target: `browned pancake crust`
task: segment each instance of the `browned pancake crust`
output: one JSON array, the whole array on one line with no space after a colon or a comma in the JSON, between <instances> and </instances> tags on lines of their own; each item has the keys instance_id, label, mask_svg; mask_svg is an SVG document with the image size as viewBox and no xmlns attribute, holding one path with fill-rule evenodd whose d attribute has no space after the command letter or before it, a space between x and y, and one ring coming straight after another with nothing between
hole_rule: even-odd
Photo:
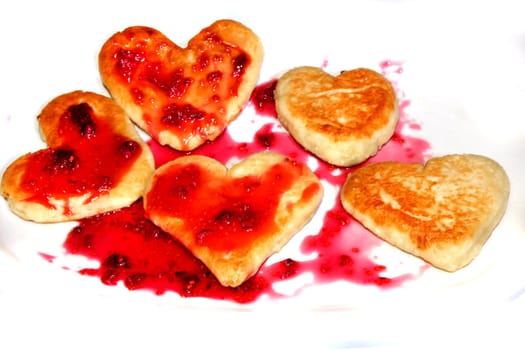
<instances>
[{"instance_id":1,"label":"browned pancake crust","mask_svg":"<svg viewBox=\"0 0 525 350\"><path fill-rule=\"evenodd\" d=\"M384 76L370 69L362 68L346 71L335 77L316 67L298 67L287 72L279 79L275 94L278 115L280 120L299 143L329 163L342 166L349 166L360 162L377 152L378 148L391 137L399 117L395 92L391 84Z\"/></svg>"},{"instance_id":2,"label":"browned pancake crust","mask_svg":"<svg viewBox=\"0 0 525 350\"><path fill-rule=\"evenodd\" d=\"M509 181L503 169L498 163L486 157L474 155L451 155L432 159L425 165L385 162L368 165L357 170L349 176L341 192L341 200L345 209L374 233L380 237L406 251L421 257L437 267L450 271L454 271L468 264L477 254L504 213L509 193Z\"/></svg>"}]
</instances>

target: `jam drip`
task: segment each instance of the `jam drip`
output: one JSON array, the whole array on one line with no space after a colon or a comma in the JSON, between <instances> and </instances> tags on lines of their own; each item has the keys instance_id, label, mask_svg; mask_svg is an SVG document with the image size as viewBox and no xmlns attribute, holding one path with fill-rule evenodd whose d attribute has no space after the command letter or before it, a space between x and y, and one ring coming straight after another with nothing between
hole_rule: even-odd
<instances>
[{"instance_id":1,"label":"jam drip","mask_svg":"<svg viewBox=\"0 0 525 350\"><path fill-rule=\"evenodd\" d=\"M66 113L65 118L69 119L72 124L78 128L78 132L81 137L91 138L95 136L96 132L96 127L94 122L91 116L93 112L92 108L86 103L79 103L81 104L70 106Z\"/></svg>"},{"instance_id":2,"label":"jam drip","mask_svg":"<svg viewBox=\"0 0 525 350\"><path fill-rule=\"evenodd\" d=\"M100 267L81 269L81 274L99 277L105 285L115 285L121 282L130 290L143 289L151 290L160 295L168 291L175 292L183 297L204 297L231 300L241 303L246 303L256 300L262 292L275 295L266 279L255 276L238 288L228 288L221 285L209 270L182 245L170 235L161 230L145 217L142 200L139 200L129 207L85 219L70 232L63 246L71 253L83 255L101 261Z\"/></svg>"}]
</instances>

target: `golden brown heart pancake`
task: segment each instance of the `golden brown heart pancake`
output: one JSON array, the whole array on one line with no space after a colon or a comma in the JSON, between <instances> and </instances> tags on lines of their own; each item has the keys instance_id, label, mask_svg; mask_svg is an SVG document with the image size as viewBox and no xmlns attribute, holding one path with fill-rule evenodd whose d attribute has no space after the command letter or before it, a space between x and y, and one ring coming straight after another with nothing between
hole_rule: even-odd
<instances>
[{"instance_id":1,"label":"golden brown heart pancake","mask_svg":"<svg viewBox=\"0 0 525 350\"><path fill-rule=\"evenodd\" d=\"M299 144L328 163L339 166L350 166L360 163L376 153L381 146L392 136L399 118L397 99L392 85L384 76L370 69L361 68L342 72L337 76L333 76L316 67L298 67L288 71L279 78L275 91L276 108L279 120Z\"/></svg>"},{"instance_id":2,"label":"golden brown heart pancake","mask_svg":"<svg viewBox=\"0 0 525 350\"><path fill-rule=\"evenodd\" d=\"M157 169L144 197L145 213L154 223L179 240L198 258L205 264L223 285L234 287L239 285L255 273L269 256L278 251L311 219L320 204L323 189L318 179L306 165L273 152L261 152L252 155L228 169L223 164L209 157L195 155L182 157L168 163Z\"/></svg>"},{"instance_id":3,"label":"golden brown heart pancake","mask_svg":"<svg viewBox=\"0 0 525 350\"><path fill-rule=\"evenodd\" d=\"M436 267L448 271L455 271L469 264L478 254L503 215L507 204L510 188L509 180L503 168L495 161L483 156L468 154L464 155L449 155L429 160L426 165L391 162L384 162L367 165L349 174L341 193L341 200L344 208L373 233L395 246L425 260Z\"/></svg>"},{"instance_id":4,"label":"golden brown heart pancake","mask_svg":"<svg viewBox=\"0 0 525 350\"><path fill-rule=\"evenodd\" d=\"M238 22L230 20L220 20L205 28L188 42L186 48L181 48L156 29L140 26L130 27L113 35L105 42L99 54L99 68L103 82L115 100L123 107L134 122L159 143L184 151L195 149L207 141L216 139L238 115L248 100L257 82L263 57L263 47L258 37L248 28Z\"/></svg>"},{"instance_id":5,"label":"golden brown heart pancake","mask_svg":"<svg viewBox=\"0 0 525 350\"><path fill-rule=\"evenodd\" d=\"M90 92L75 91L56 97L45 106L38 117L41 134L48 148L21 156L8 166L2 177L1 190L12 211L24 219L39 222L55 222L75 220L129 205L142 196L147 181L154 171L153 157L149 148L138 135L137 131L123 110L110 98Z\"/></svg>"}]
</instances>

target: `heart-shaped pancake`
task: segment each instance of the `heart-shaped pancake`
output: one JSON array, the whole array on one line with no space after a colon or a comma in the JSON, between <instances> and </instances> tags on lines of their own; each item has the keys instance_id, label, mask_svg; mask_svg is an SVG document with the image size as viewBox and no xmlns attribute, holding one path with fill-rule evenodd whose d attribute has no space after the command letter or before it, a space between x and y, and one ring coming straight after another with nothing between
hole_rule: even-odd
<instances>
[{"instance_id":1,"label":"heart-shaped pancake","mask_svg":"<svg viewBox=\"0 0 525 350\"><path fill-rule=\"evenodd\" d=\"M505 212L510 189L509 180L503 168L492 159L477 155L468 154L464 155L449 155L429 160L426 165L391 162L384 162L367 165L350 174L342 188L341 199L343 207L353 216L372 232L389 243L428 262L436 267L448 271L455 271L467 265L476 257Z\"/></svg>"},{"instance_id":2,"label":"heart-shaped pancake","mask_svg":"<svg viewBox=\"0 0 525 350\"><path fill-rule=\"evenodd\" d=\"M370 69L361 68L342 72L337 76L333 76L316 67L298 67L288 71L279 78L275 91L276 110L280 121L299 144L328 163L339 166L350 166L360 163L376 153L381 146L391 138L399 118L397 99L393 86L384 76Z\"/></svg>"},{"instance_id":3,"label":"heart-shaped pancake","mask_svg":"<svg viewBox=\"0 0 525 350\"><path fill-rule=\"evenodd\" d=\"M230 20L220 20L207 27L190 40L185 48L181 48L155 29L141 26L130 27L115 34L106 41L99 54L99 68L103 83L117 102L123 107L134 122L159 143L184 151L195 149L208 140L215 140L238 115L248 100L257 82L263 57L263 47L258 37L248 28L238 22Z\"/></svg>"},{"instance_id":4,"label":"heart-shaped pancake","mask_svg":"<svg viewBox=\"0 0 525 350\"><path fill-rule=\"evenodd\" d=\"M39 222L55 222L75 220L107 211L127 206L143 195L144 187L154 171L154 162L150 149L139 136L134 126L121 108L110 98L90 92L76 91L57 96L45 106L38 117L41 134L48 148L23 155L10 164L2 176L1 191L12 211L24 219Z\"/></svg>"},{"instance_id":5,"label":"heart-shaped pancake","mask_svg":"<svg viewBox=\"0 0 525 350\"><path fill-rule=\"evenodd\" d=\"M145 214L158 226L175 237L206 265L223 285L234 287L239 285L255 273L268 257L279 250L311 219L321 201L323 190L319 180L306 165L272 152L260 152L250 156L228 169L224 165L209 157L193 155L180 158L165 164L157 169L144 197Z\"/></svg>"}]
</instances>

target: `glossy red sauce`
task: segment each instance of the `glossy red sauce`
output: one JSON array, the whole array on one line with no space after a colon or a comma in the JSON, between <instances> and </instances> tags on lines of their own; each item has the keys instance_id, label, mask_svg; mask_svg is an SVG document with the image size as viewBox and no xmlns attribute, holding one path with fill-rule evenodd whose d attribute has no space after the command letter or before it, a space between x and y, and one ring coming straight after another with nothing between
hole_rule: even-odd
<instances>
[{"instance_id":1,"label":"glossy red sauce","mask_svg":"<svg viewBox=\"0 0 525 350\"><path fill-rule=\"evenodd\" d=\"M208 269L183 246L170 235L161 230L145 218L142 199L130 206L130 207L85 219L70 232L64 246L69 253L82 255L100 261L100 267L82 269L79 273L98 277L105 285L116 285L122 282L125 287L131 290L143 289L150 290L159 295L168 292L175 292L183 297L203 297L230 300L242 303L254 301L263 293L278 296L272 290L269 281L262 277L255 276L237 288L227 288L222 286Z\"/></svg>"},{"instance_id":2,"label":"glossy red sauce","mask_svg":"<svg viewBox=\"0 0 525 350\"><path fill-rule=\"evenodd\" d=\"M278 231L274 219L282 194L288 190L306 169L302 164L293 161L285 160L272 166L265 173L256 173L240 177L229 177L222 173L200 167L198 163L173 163L155 178L153 188L146 197L146 212L150 218L171 216L175 215L184 222L184 232L191 232L189 241L198 246L205 246L216 251L226 251L249 248L255 241L262 240ZM307 198L313 196L318 187L308 188L303 195Z\"/></svg>"},{"instance_id":3,"label":"glossy red sauce","mask_svg":"<svg viewBox=\"0 0 525 350\"><path fill-rule=\"evenodd\" d=\"M274 91L276 87L277 83L277 79L274 79L267 82L260 84L252 95L251 97L251 101L254 107L259 115L270 116L276 116L276 110L274 96Z\"/></svg>"},{"instance_id":4,"label":"glossy red sauce","mask_svg":"<svg viewBox=\"0 0 525 350\"><path fill-rule=\"evenodd\" d=\"M117 49L113 54L114 66L114 73L129 90L134 102L144 110L143 118L150 134L156 138L161 130L168 130L184 140L191 135L207 139L206 130L213 126L223 129L227 102L237 96L239 87L251 60L248 54L238 47L230 44L212 32L201 33L198 37L193 39L188 49L182 49L148 29L132 29L125 33L127 42L125 46ZM182 59L173 59L173 51L184 51L195 53L196 58L186 54L179 55Z\"/></svg>"},{"instance_id":5,"label":"glossy red sauce","mask_svg":"<svg viewBox=\"0 0 525 350\"><path fill-rule=\"evenodd\" d=\"M87 202L107 192L117 185L120 180L142 151L137 142L115 134L110 126L101 117L96 115L89 104L83 103L70 106L60 118L57 132L60 136L62 142L60 146L39 151L31 155L22 180L22 188L33 195L31 199L51 208L50 198L63 199L84 194L89 194Z\"/></svg>"},{"instance_id":6,"label":"glossy red sauce","mask_svg":"<svg viewBox=\"0 0 525 350\"><path fill-rule=\"evenodd\" d=\"M366 285L374 285L381 289L394 288L417 276L405 274L389 278L384 277L390 267L375 263L371 251L380 245L381 241L365 229L344 211L337 196L332 206L325 212L320 214L322 218L321 228L314 230L308 228L301 232L302 242L299 250L309 258L299 259L289 257L277 262L264 264L256 275L237 288L227 288L220 285L212 274L181 245L146 219L140 201L130 207L82 221L68 236L65 246L68 252L87 256L102 262L99 268L80 270L84 274L98 276L105 284L115 284L122 280L128 289L148 289L160 294L170 291L185 297L201 297L230 300L241 303L249 303L264 295L275 298L282 297L274 287L274 283L290 279L304 273L311 273L314 281L302 288L340 281ZM214 143L209 143L190 153L211 156L224 163L233 157L243 158L252 153L267 149L286 155L299 162L306 162L311 155L294 141L274 120L255 131L251 142L237 142L226 131ZM430 147L425 140L407 135L405 128L418 129L417 123L410 121L405 111L409 103L398 90L401 117L394 136L377 154L364 163L392 160L410 162L424 162ZM340 188L349 172L356 168L339 168L320 161L315 171L321 180ZM259 86L253 93L252 106L259 113L267 115L273 102L272 81ZM178 152L152 141L149 144L156 158L157 166L188 153ZM395 68L396 63L385 64L385 68ZM389 71L384 71L385 76L389 77Z\"/></svg>"}]
</instances>

